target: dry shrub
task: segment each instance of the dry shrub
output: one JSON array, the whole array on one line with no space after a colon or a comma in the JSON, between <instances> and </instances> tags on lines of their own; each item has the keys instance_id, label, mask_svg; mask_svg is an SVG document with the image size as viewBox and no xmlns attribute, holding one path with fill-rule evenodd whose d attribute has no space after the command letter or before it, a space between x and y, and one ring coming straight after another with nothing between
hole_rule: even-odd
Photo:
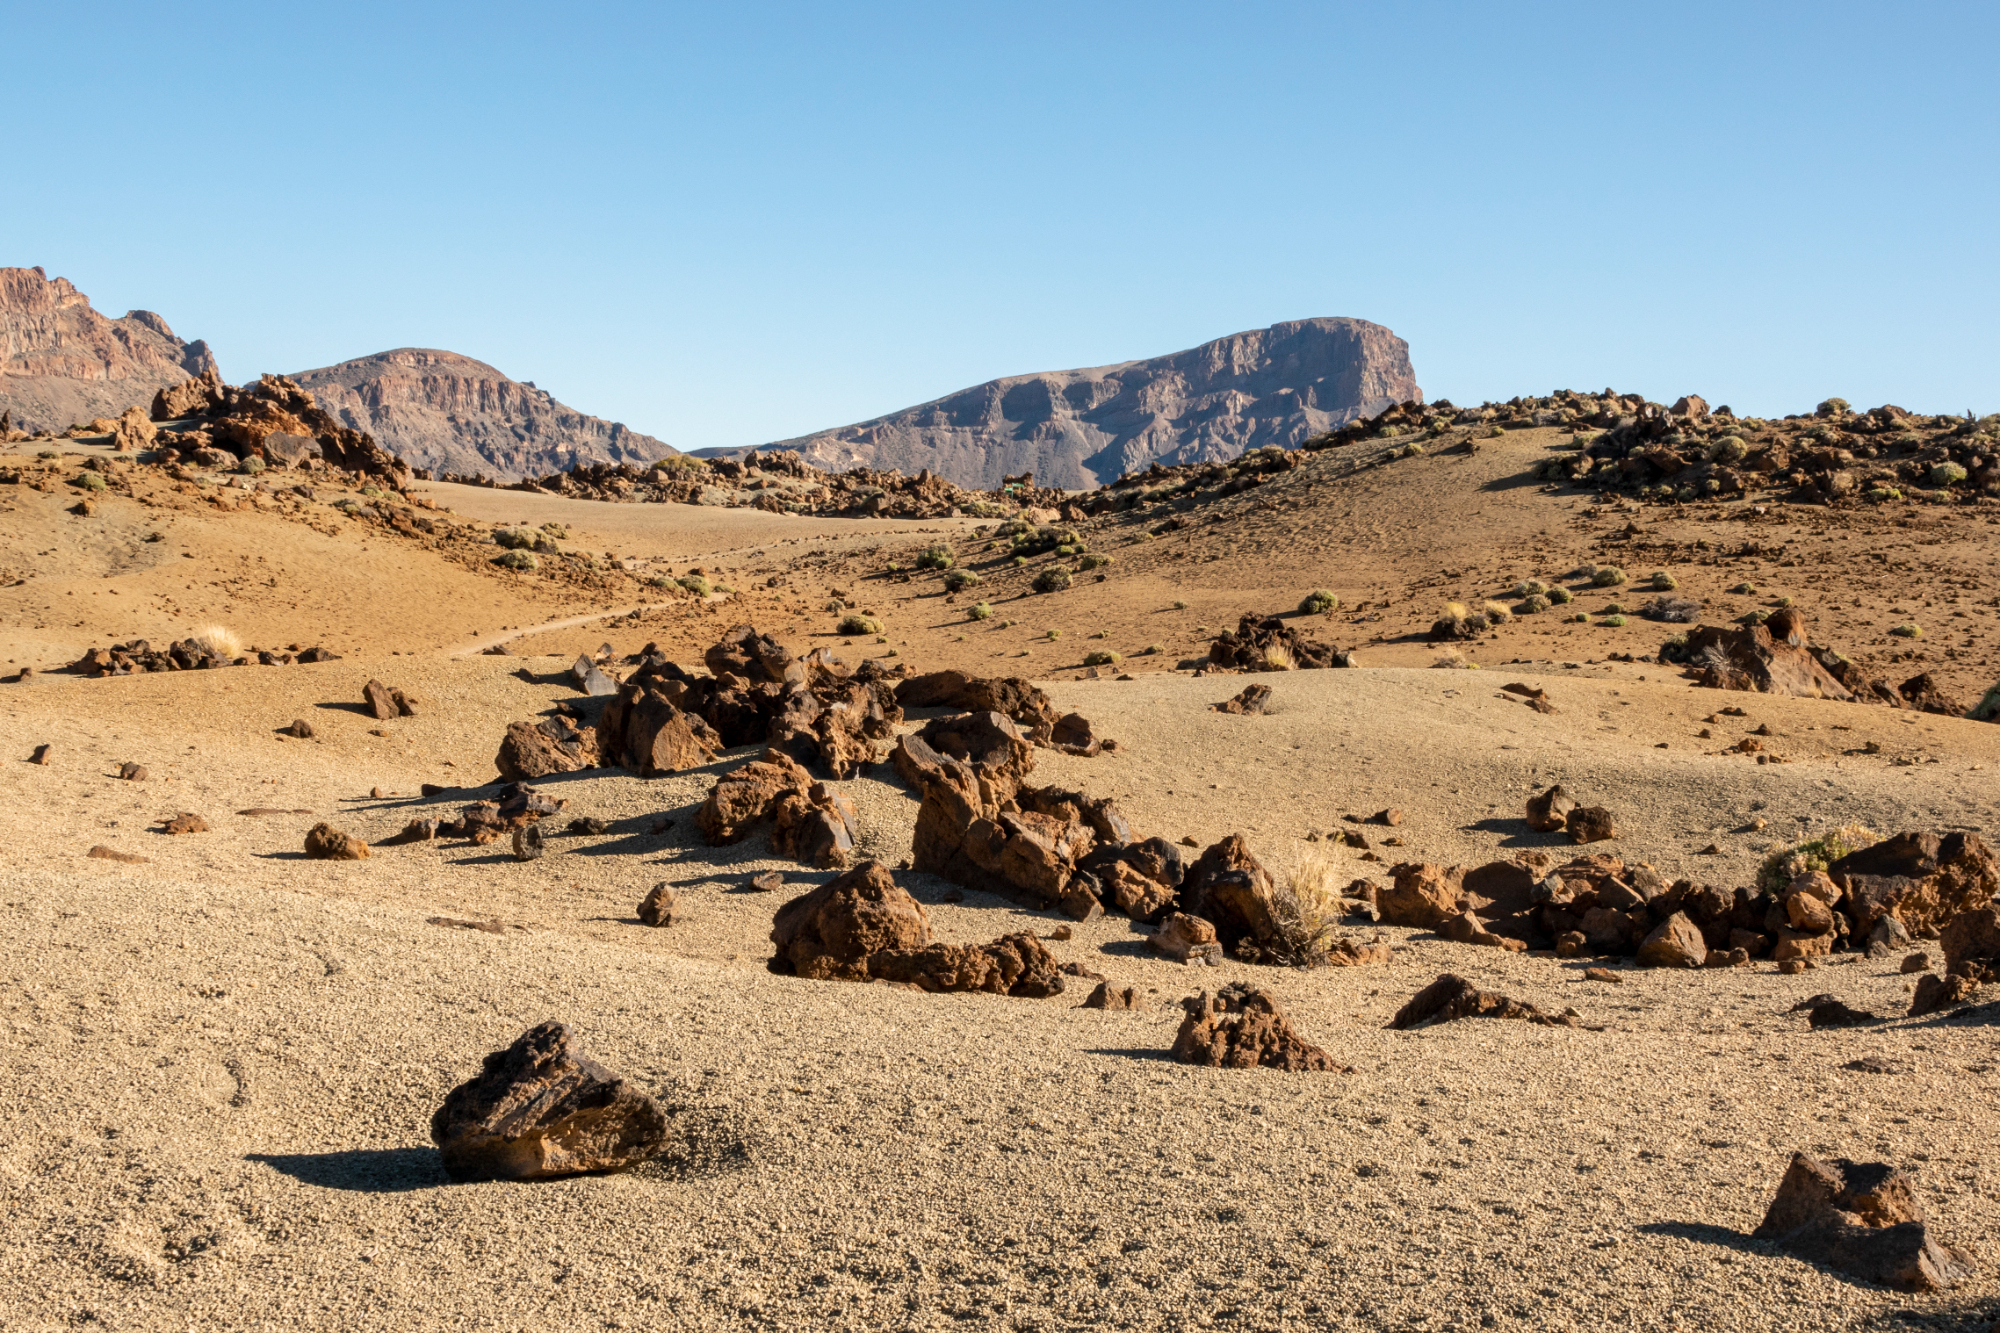
<instances>
[{"instance_id":1,"label":"dry shrub","mask_svg":"<svg viewBox=\"0 0 2000 1333\"><path fill-rule=\"evenodd\" d=\"M243 654L243 647L240 637L233 631L221 625L209 625L201 628L193 635L194 640L209 656L221 660L233 660Z\"/></svg>"},{"instance_id":2,"label":"dry shrub","mask_svg":"<svg viewBox=\"0 0 2000 1333\"><path fill-rule=\"evenodd\" d=\"M1764 861L1758 873L1758 888L1781 895L1797 876L1813 871L1824 871L1834 862L1851 853L1882 841L1881 835L1862 825L1850 823L1817 839L1800 843L1789 849L1774 853Z\"/></svg>"}]
</instances>

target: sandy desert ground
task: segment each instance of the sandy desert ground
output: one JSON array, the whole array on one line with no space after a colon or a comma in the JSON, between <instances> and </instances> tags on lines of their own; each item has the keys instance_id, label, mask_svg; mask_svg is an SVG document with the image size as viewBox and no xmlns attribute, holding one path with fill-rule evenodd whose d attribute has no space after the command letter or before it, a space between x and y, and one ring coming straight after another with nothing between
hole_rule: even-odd
<instances>
[{"instance_id":1,"label":"sandy desert ground","mask_svg":"<svg viewBox=\"0 0 2000 1333\"><path fill-rule=\"evenodd\" d=\"M1894 669L1933 669L1971 699L1995 679L1992 507L1859 518L1788 507L1629 511L1508 483L1538 443L1513 439L1467 458L1421 458L1245 495L1223 521L1148 543L1107 523L1108 581L1032 598L1004 568L988 579L995 620L974 624L934 586L884 577L883 563L941 539L972 546L980 524L815 520L429 486L416 492L481 523L566 522L578 547L665 568L718 570L739 591L706 604L499 574L252 496L114 496L90 519L23 485L0 504L0 658L37 674L0 687L0 1001L8 1031L0 1073L0 1330L463 1328L1986 1329L2000 1314L1997 1007L1815 1033L1791 1006L1820 991L1891 1017L1909 1006L1897 964L1844 953L1814 972L1617 970L1619 985L1584 980L1586 961L1508 954L1393 927L1387 968L1187 968L1150 955L1123 917L1088 922L1049 948L1148 994L1135 1014L1077 1008L1084 988L1046 1001L929 994L776 977L764 967L777 903L831 876L774 858L766 838L708 849L691 819L716 774L747 754L657 780L604 769L540 782L608 832L554 837L544 859L521 864L495 846L383 846L365 863L306 861L303 832L325 818L372 842L475 797L505 726L575 695L560 673L579 649L656 642L689 664L731 623L753 622L792 645L1034 678L1121 746L1090 760L1038 751L1036 778L1115 797L1140 831L1205 843L1238 831L1277 873L1331 856L1345 878L1403 859L1473 864L1564 840L1526 830L1522 801L1556 779L1618 813L1620 856L1710 883L1747 883L1768 852L1839 825L1993 831L2000 818L2000 726L1857 705L1707 692L1646 661L1666 628L1519 622L1468 650L1483 670L1429 670L1437 650L1415 637L1443 601L1562 571L1612 544L1732 612L1784 594L1812 602L1821 638ZM530 1184L451 1184L428 1137L431 1111L490 1052L549 1017L671 1109L672 1148L635 1173ZM1748 1238L1795 1149L1914 1170L1936 1233L1979 1261L1965 1288L1913 1296L1855 1282ZM1268 716L1211 713L1242 681L1172 670L1241 613L1283 610L1320 585L1345 602L1316 632L1360 649L1362 669L1277 675ZM1265 983L1350 1074L1194 1069L1167 1059L1183 997L1237 978ZM338 662L90 680L49 670L113 639L175 637L213 620L262 645L328 643ZM1404 1033L1383 1024L1442 971L1583 1019L1582 1028L1470 1021ZM899 869L948 942L1064 923ZM904 862L917 802L885 765L851 782L866 855ZM1307 836L1388 805L1408 815L1379 861ZM371 677L409 691L418 716L380 724L357 707ZM678 888L684 917L663 931L638 925L634 905L661 879ZM833 601L880 614L886 645L834 636ZM1541 716L1498 691L1513 680L1546 687L1559 712ZM1718 751L1759 725L1783 764ZM1101 641L1129 657L1087 680L1080 654ZM1885 627L1917 615L1938 629L1914 650ZM211 831L167 837L163 820L195 811ZM1747 530L1784 555L1736 556ZM776 869L786 891L751 892L751 874ZM145 860L89 859L98 844Z\"/></svg>"}]
</instances>

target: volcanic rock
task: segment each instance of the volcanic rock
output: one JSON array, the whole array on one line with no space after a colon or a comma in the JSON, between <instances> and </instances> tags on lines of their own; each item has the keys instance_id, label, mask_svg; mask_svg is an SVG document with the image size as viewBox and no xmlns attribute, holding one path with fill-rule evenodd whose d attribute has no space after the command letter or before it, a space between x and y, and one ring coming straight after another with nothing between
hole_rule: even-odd
<instances>
[{"instance_id":1,"label":"volcanic rock","mask_svg":"<svg viewBox=\"0 0 2000 1333\"><path fill-rule=\"evenodd\" d=\"M519 781L597 767L600 761L597 729L581 729L566 715L559 713L536 722L522 721L510 723L495 759L496 770L503 780Z\"/></svg>"},{"instance_id":2,"label":"volcanic rock","mask_svg":"<svg viewBox=\"0 0 2000 1333\"><path fill-rule=\"evenodd\" d=\"M980 678L961 671L946 670L904 679L895 686L895 701L903 708L947 707L974 713L996 712L1013 720L1029 743L1046 746L1053 744L1053 730L1059 719L1045 692L1022 678Z\"/></svg>"},{"instance_id":3,"label":"volcanic rock","mask_svg":"<svg viewBox=\"0 0 2000 1333\"><path fill-rule=\"evenodd\" d=\"M639 905L637 915L643 924L655 927L670 926L674 920L675 895L669 883L662 881L653 887Z\"/></svg>"},{"instance_id":4,"label":"volcanic rock","mask_svg":"<svg viewBox=\"0 0 2000 1333\"><path fill-rule=\"evenodd\" d=\"M1220 668L1247 671L1342 668L1353 666L1353 656L1331 645L1312 640L1278 618L1243 615L1236 631L1224 631L1212 639L1207 655L1210 662Z\"/></svg>"},{"instance_id":5,"label":"volcanic rock","mask_svg":"<svg viewBox=\"0 0 2000 1333\"><path fill-rule=\"evenodd\" d=\"M1732 628L1701 625L1663 654L1661 659L1687 664L1685 674L1702 687L1801 697L1852 701L1855 695L1825 668L1818 656L1806 647L1803 618L1773 616L1769 623Z\"/></svg>"},{"instance_id":6,"label":"volcanic rock","mask_svg":"<svg viewBox=\"0 0 2000 1333\"><path fill-rule=\"evenodd\" d=\"M1576 806L1573 799L1559 783L1527 801L1526 817L1530 828L1538 832L1557 832L1565 830L1568 813Z\"/></svg>"},{"instance_id":7,"label":"volcanic rock","mask_svg":"<svg viewBox=\"0 0 2000 1333\"><path fill-rule=\"evenodd\" d=\"M1581 844L1613 839L1616 835L1614 821L1610 812L1602 806L1572 808L1566 815L1564 827L1567 835L1573 843Z\"/></svg>"},{"instance_id":8,"label":"volcanic rock","mask_svg":"<svg viewBox=\"0 0 2000 1333\"><path fill-rule=\"evenodd\" d=\"M714 847L742 841L755 823L769 818L775 822L773 845L780 853L825 869L844 867L854 844L857 814L852 800L831 790L779 749L773 748L719 778L695 817L706 843Z\"/></svg>"},{"instance_id":9,"label":"volcanic rock","mask_svg":"<svg viewBox=\"0 0 2000 1333\"><path fill-rule=\"evenodd\" d=\"M1143 993L1133 987L1115 987L1107 980L1101 980L1080 1007L1116 1011L1137 1011L1147 1007Z\"/></svg>"},{"instance_id":10,"label":"volcanic rock","mask_svg":"<svg viewBox=\"0 0 2000 1333\"><path fill-rule=\"evenodd\" d=\"M1186 1014L1172 1048L1172 1057L1181 1063L1226 1068L1264 1067L1292 1071L1343 1071L1324 1050L1306 1041L1296 1030L1273 994L1267 990L1234 982L1213 995L1205 992L1182 1002Z\"/></svg>"},{"instance_id":11,"label":"volcanic rock","mask_svg":"<svg viewBox=\"0 0 2000 1333\"><path fill-rule=\"evenodd\" d=\"M1390 1029L1407 1030L1465 1018L1491 1018L1518 1019L1549 1026L1575 1026L1575 1019L1568 1015L1551 1015L1532 1005L1495 993L1481 991L1466 979L1448 973L1441 975L1404 1005L1387 1025Z\"/></svg>"},{"instance_id":12,"label":"volcanic rock","mask_svg":"<svg viewBox=\"0 0 2000 1333\"><path fill-rule=\"evenodd\" d=\"M1464 871L1458 867L1446 868L1427 863L1402 863L1391 868L1391 887L1378 890L1375 900L1382 921L1386 924L1436 930L1461 912Z\"/></svg>"},{"instance_id":13,"label":"volcanic rock","mask_svg":"<svg viewBox=\"0 0 2000 1333\"><path fill-rule=\"evenodd\" d=\"M7 349L0 365L0 407L16 430L59 432L72 423L115 417L133 406L144 407L161 390L195 376L215 374L215 359L205 342L184 343L158 314L137 309L118 319L109 319L92 308L89 299L64 278L50 279L38 268L0 268L0 347Z\"/></svg>"},{"instance_id":14,"label":"volcanic rock","mask_svg":"<svg viewBox=\"0 0 2000 1333\"><path fill-rule=\"evenodd\" d=\"M1227 700L1210 705L1211 710L1234 715L1264 715L1272 693L1270 686L1258 684L1247 685L1238 695Z\"/></svg>"},{"instance_id":15,"label":"volcanic rock","mask_svg":"<svg viewBox=\"0 0 2000 1333\"><path fill-rule=\"evenodd\" d=\"M1242 834L1232 834L1206 849L1187 873L1180 890L1183 911L1211 922L1228 953L1254 961L1286 953L1288 947L1282 919L1283 909L1275 881L1250 852Z\"/></svg>"},{"instance_id":16,"label":"volcanic rock","mask_svg":"<svg viewBox=\"0 0 2000 1333\"><path fill-rule=\"evenodd\" d=\"M1955 832L1946 834L1907 832L1847 855L1828 867L1827 874L1843 891L1856 933L1866 937L1882 914L1893 913L1910 933L1925 934L1940 929L1952 917L1990 902L2000 891L2000 868L1991 849L1977 833Z\"/></svg>"},{"instance_id":17,"label":"volcanic rock","mask_svg":"<svg viewBox=\"0 0 2000 1333\"><path fill-rule=\"evenodd\" d=\"M773 971L812 979L869 980L868 956L886 950L919 950L931 943L927 913L921 904L895 883L886 867L872 860L863 862L833 880L782 905L775 914L771 938L778 950L770 965Z\"/></svg>"},{"instance_id":18,"label":"volcanic rock","mask_svg":"<svg viewBox=\"0 0 2000 1333\"><path fill-rule=\"evenodd\" d=\"M1033 749L1014 722L1002 713L988 711L941 716L928 721L919 731L900 737L891 755L896 771L911 787L921 793L942 771L941 755L965 762L994 792L1018 790L1034 767Z\"/></svg>"},{"instance_id":19,"label":"volcanic rock","mask_svg":"<svg viewBox=\"0 0 2000 1333\"><path fill-rule=\"evenodd\" d=\"M351 860L367 859L370 854L366 843L323 822L314 826L306 835L304 847L307 857L314 859Z\"/></svg>"},{"instance_id":20,"label":"volcanic rock","mask_svg":"<svg viewBox=\"0 0 2000 1333\"><path fill-rule=\"evenodd\" d=\"M1654 928L1639 947L1637 960L1641 966L1691 968L1705 966L1708 948L1701 931L1685 912L1676 911Z\"/></svg>"},{"instance_id":21,"label":"volcanic rock","mask_svg":"<svg viewBox=\"0 0 2000 1333\"><path fill-rule=\"evenodd\" d=\"M281 729L282 733L298 739L312 739L316 734L312 726L303 719L295 719L289 726Z\"/></svg>"},{"instance_id":22,"label":"volcanic rock","mask_svg":"<svg viewBox=\"0 0 2000 1333\"><path fill-rule=\"evenodd\" d=\"M1884 1164L1858 1164L1840 1158L1826 1164L1804 1153L1796 1153L1762 1222L1751 1235L1778 1242L1792 1255L1852 1277L1907 1291L1930 1291L1952 1288L1967 1277L1971 1262L1963 1254L1932 1239L1912 1181L1900 1170Z\"/></svg>"},{"instance_id":23,"label":"volcanic rock","mask_svg":"<svg viewBox=\"0 0 2000 1333\"><path fill-rule=\"evenodd\" d=\"M514 829L512 838L513 854L516 860L522 862L540 859L545 854L545 841L539 823L530 823Z\"/></svg>"},{"instance_id":24,"label":"volcanic rock","mask_svg":"<svg viewBox=\"0 0 2000 1333\"><path fill-rule=\"evenodd\" d=\"M667 1119L653 1099L583 1055L567 1026L550 1021L527 1031L507 1049L486 1056L480 1075L453 1090L432 1118L431 1131L448 1173L456 1180L535 1179L630 1168L657 1154L666 1141Z\"/></svg>"},{"instance_id":25,"label":"volcanic rock","mask_svg":"<svg viewBox=\"0 0 2000 1333\"><path fill-rule=\"evenodd\" d=\"M411 702L402 690L386 686L377 680L370 679L364 688L365 703L370 715L378 720L391 720L400 716L407 717L415 715Z\"/></svg>"},{"instance_id":26,"label":"volcanic rock","mask_svg":"<svg viewBox=\"0 0 2000 1333\"><path fill-rule=\"evenodd\" d=\"M1222 948L1213 925L1204 919L1181 912L1175 912L1166 917L1158 932L1147 937L1146 944L1171 959L1185 963L1197 962L1215 965L1222 959Z\"/></svg>"},{"instance_id":27,"label":"volcanic rock","mask_svg":"<svg viewBox=\"0 0 2000 1333\"><path fill-rule=\"evenodd\" d=\"M190 812L182 812L164 823L164 832L171 835L202 833L209 831L209 826L201 816Z\"/></svg>"},{"instance_id":28,"label":"volcanic rock","mask_svg":"<svg viewBox=\"0 0 2000 1333\"><path fill-rule=\"evenodd\" d=\"M1034 934L1018 932L984 945L952 945L933 943L916 948L879 950L865 959L868 979L913 987L928 992L982 992L1022 998L1044 998L1063 993L1065 982L1052 955Z\"/></svg>"}]
</instances>

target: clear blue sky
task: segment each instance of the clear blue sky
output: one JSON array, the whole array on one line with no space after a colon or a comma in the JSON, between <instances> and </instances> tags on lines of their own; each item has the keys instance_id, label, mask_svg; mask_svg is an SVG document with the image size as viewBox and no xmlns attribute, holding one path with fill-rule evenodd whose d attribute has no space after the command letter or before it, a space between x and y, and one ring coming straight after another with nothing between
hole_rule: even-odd
<instances>
[{"instance_id":1,"label":"clear blue sky","mask_svg":"<svg viewBox=\"0 0 2000 1333\"><path fill-rule=\"evenodd\" d=\"M882 413L996 376L1151 356L1287 318L1343 314L1380 321L1408 339L1426 393L1463 402L1606 384L1667 400L1689 390L1761 415L1806 410L1827 394L1930 410L2000 410L1999 5L1036 4L576 6L18 4L7 0L0 260L70 277L109 314L144 306L213 344L229 378L308 368L404 344L458 350L683 448L757 443Z\"/></svg>"}]
</instances>

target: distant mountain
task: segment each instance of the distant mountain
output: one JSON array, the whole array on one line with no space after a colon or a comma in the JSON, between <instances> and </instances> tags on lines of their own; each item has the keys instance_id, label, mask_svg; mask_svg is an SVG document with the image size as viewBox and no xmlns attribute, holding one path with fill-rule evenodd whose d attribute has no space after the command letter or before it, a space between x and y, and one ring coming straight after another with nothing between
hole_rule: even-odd
<instances>
[{"instance_id":1,"label":"distant mountain","mask_svg":"<svg viewBox=\"0 0 2000 1333\"><path fill-rule=\"evenodd\" d=\"M490 365L445 350L402 348L290 376L313 394L320 407L345 425L372 434L380 444L414 466L467 475L482 473L502 481L542 475L594 461L643 465L678 452L660 440L566 406L530 382L516 382Z\"/></svg>"},{"instance_id":2,"label":"distant mountain","mask_svg":"<svg viewBox=\"0 0 2000 1333\"><path fill-rule=\"evenodd\" d=\"M0 268L0 410L9 411L16 429L57 431L100 417L115 417L131 406L148 406L155 392L218 367L206 342L183 342L157 313L137 309L116 320L100 315L66 278L48 279L43 268Z\"/></svg>"},{"instance_id":3,"label":"distant mountain","mask_svg":"<svg viewBox=\"0 0 2000 1333\"><path fill-rule=\"evenodd\" d=\"M992 488L1008 475L1032 471L1038 484L1085 490L1152 465L1229 459L1271 443L1289 448L1361 415L1372 415L1399 401L1421 400L1405 341L1380 325L1349 318L1315 318L1237 334L1171 355L1116 365L1002 378L870 421L762 446L801 453L813 465L833 472L859 466L913 473L925 468L964 487ZM695 450L697 457L738 456L750 450Z\"/></svg>"}]
</instances>

